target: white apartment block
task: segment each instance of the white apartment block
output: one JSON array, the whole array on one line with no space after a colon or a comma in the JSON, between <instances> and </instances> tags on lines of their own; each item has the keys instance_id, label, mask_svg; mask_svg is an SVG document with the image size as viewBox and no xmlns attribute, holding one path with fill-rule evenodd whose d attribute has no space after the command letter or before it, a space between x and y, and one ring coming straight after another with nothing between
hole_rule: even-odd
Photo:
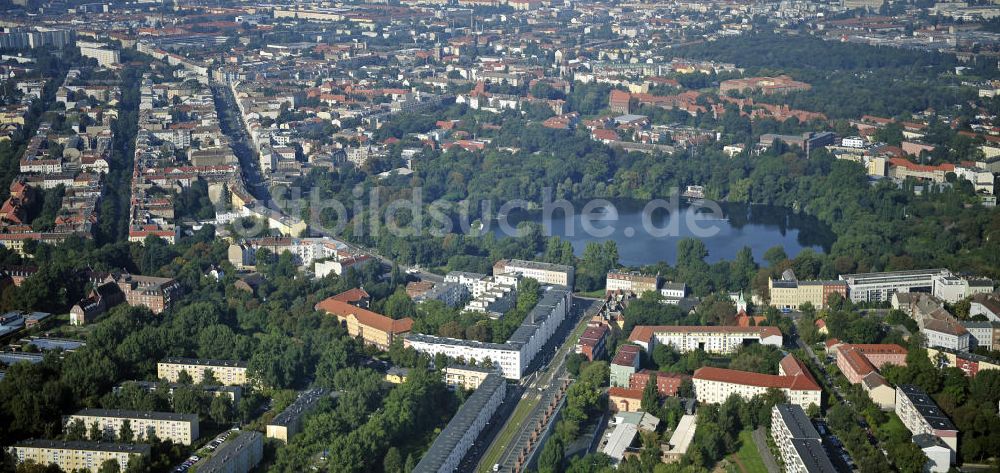
<instances>
[{"instance_id":1,"label":"white apartment block","mask_svg":"<svg viewBox=\"0 0 1000 473\"><path fill-rule=\"evenodd\" d=\"M14 444L11 448L11 455L19 465L30 460L39 465L57 464L62 471L73 471L84 470L92 472L98 472L105 461L114 460L118 465L121 471L125 471L131 458L149 455L150 451L150 445L134 444L124 444L84 441L31 440Z\"/></svg>"},{"instance_id":2,"label":"white apartment block","mask_svg":"<svg viewBox=\"0 0 1000 473\"><path fill-rule=\"evenodd\" d=\"M682 353L700 349L710 353L718 353L722 354L731 353L747 343L754 342L781 347L783 339L780 330L776 327L763 326L753 327L718 326L636 326L630 335L629 340L643 347L647 352L651 352L655 344L670 345Z\"/></svg>"},{"instance_id":3,"label":"white apartment block","mask_svg":"<svg viewBox=\"0 0 1000 473\"><path fill-rule=\"evenodd\" d=\"M680 283L666 282L660 289L660 294L669 301L675 301L684 298L687 292L686 283Z\"/></svg>"},{"instance_id":4,"label":"white apartment block","mask_svg":"<svg viewBox=\"0 0 1000 473\"><path fill-rule=\"evenodd\" d=\"M571 301L571 292L563 289L547 288L538 303L525 318L521 325L506 342L501 344L455 339L412 333L406 336L404 344L422 353L426 353L433 357L439 353L443 354L453 359L474 360L479 364L489 360L500 369L504 376L510 379L520 379L541 348L558 328L569 312Z\"/></svg>"},{"instance_id":5,"label":"white apartment block","mask_svg":"<svg viewBox=\"0 0 1000 473\"><path fill-rule=\"evenodd\" d=\"M473 390L477 389L489 374L494 374L496 370L480 367L476 367L465 365L450 365L443 370L445 384L450 386Z\"/></svg>"},{"instance_id":6,"label":"white apartment block","mask_svg":"<svg viewBox=\"0 0 1000 473\"><path fill-rule=\"evenodd\" d=\"M991 280L976 280L970 281L964 278L948 274L939 274L932 277L932 295L943 301L953 304L961 300L976 294L990 294L993 290L993 285Z\"/></svg>"},{"instance_id":7,"label":"white apartment block","mask_svg":"<svg viewBox=\"0 0 1000 473\"><path fill-rule=\"evenodd\" d=\"M101 430L107 434L117 436L121 431L122 426L127 420L134 434L147 440L152 433L161 440L167 440L186 445L190 445L199 438L199 423L197 414L182 414L159 412L99 409L87 408L65 418L65 426L77 420L81 420L88 430L96 422Z\"/></svg>"},{"instance_id":8,"label":"white apartment block","mask_svg":"<svg viewBox=\"0 0 1000 473\"><path fill-rule=\"evenodd\" d=\"M926 345L930 347L942 347L962 352L968 352L972 343L972 337L968 330L957 321L953 320L924 319L922 324L921 333L926 337Z\"/></svg>"},{"instance_id":9,"label":"white apartment block","mask_svg":"<svg viewBox=\"0 0 1000 473\"><path fill-rule=\"evenodd\" d=\"M818 407L822 406L821 396L822 390L805 366L791 355L787 355L779 364L779 376L713 367L703 367L696 370L692 378L697 401L705 403L722 403L733 394L738 395L747 401L755 396L764 394L769 389L777 389L783 392L791 404L795 404L805 409L814 404Z\"/></svg>"},{"instance_id":10,"label":"white apartment block","mask_svg":"<svg viewBox=\"0 0 1000 473\"><path fill-rule=\"evenodd\" d=\"M475 295L475 285L481 280L487 276L485 274L459 271L452 271L445 276L444 281L447 282L457 283L466 287L473 296Z\"/></svg>"},{"instance_id":11,"label":"white apartment block","mask_svg":"<svg viewBox=\"0 0 1000 473\"><path fill-rule=\"evenodd\" d=\"M491 418L506 396L507 381L494 373L485 378L477 389L466 401L444 429L435 439L431 446L414 469L414 473L449 473L457 470L462 459L474 444L479 435L488 425Z\"/></svg>"},{"instance_id":12,"label":"white apartment block","mask_svg":"<svg viewBox=\"0 0 1000 473\"><path fill-rule=\"evenodd\" d=\"M772 409L771 424L771 434L775 444L778 448L784 464L786 473L832 473L836 472L822 445L822 439L801 407L794 404L778 404Z\"/></svg>"},{"instance_id":13,"label":"white apartment block","mask_svg":"<svg viewBox=\"0 0 1000 473\"><path fill-rule=\"evenodd\" d=\"M870 302L889 301L893 293L900 292L911 292L917 289L929 291L933 288L933 276L951 276L950 270L938 268L933 269L840 275L839 279L847 282L849 296L852 302Z\"/></svg>"},{"instance_id":14,"label":"white apartment block","mask_svg":"<svg viewBox=\"0 0 1000 473\"><path fill-rule=\"evenodd\" d=\"M199 383L203 378L206 370L211 370L216 380L220 383L227 386L239 386L248 384L247 366L246 362L233 360L218 360L183 358L168 358L157 363L157 375L159 379L164 379L170 382L179 382L180 373L183 371L190 375L195 384Z\"/></svg>"},{"instance_id":15,"label":"white apartment block","mask_svg":"<svg viewBox=\"0 0 1000 473\"><path fill-rule=\"evenodd\" d=\"M507 273L517 273L524 277L532 278L543 284L567 286L566 287L572 288L574 282L575 270L572 266L522 260L513 259L509 260L501 260L496 263L493 268L493 274L496 275Z\"/></svg>"},{"instance_id":16,"label":"white apartment block","mask_svg":"<svg viewBox=\"0 0 1000 473\"><path fill-rule=\"evenodd\" d=\"M498 366L505 377L519 380L527 364L522 362L520 347L508 343L500 344L465 340L411 333L405 337L405 344L419 352L428 354L433 357L440 353L452 359L468 361L475 360L478 365L489 359L494 366Z\"/></svg>"},{"instance_id":17,"label":"white apartment block","mask_svg":"<svg viewBox=\"0 0 1000 473\"><path fill-rule=\"evenodd\" d=\"M845 147L852 148L860 149L865 147L865 142L863 138L856 136L852 136L850 137L846 137L841 140L841 146Z\"/></svg>"},{"instance_id":18,"label":"white apartment block","mask_svg":"<svg viewBox=\"0 0 1000 473\"><path fill-rule=\"evenodd\" d=\"M239 431L231 434L229 438L216 449L209 458L195 464L194 469L200 473L247 473L256 467L263 458L263 434L255 431Z\"/></svg>"},{"instance_id":19,"label":"white apartment block","mask_svg":"<svg viewBox=\"0 0 1000 473\"><path fill-rule=\"evenodd\" d=\"M950 463L954 463L957 450L959 431L949 418L945 415L927 393L914 385L900 385L896 387L897 399L895 412L908 430L916 436L922 434L929 434L941 440L951 451Z\"/></svg>"},{"instance_id":20,"label":"white apartment block","mask_svg":"<svg viewBox=\"0 0 1000 473\"><path fill-rule=\"evenodd\" d=\"M757 380L721 379L710 379L699 377L697 370L693 382L697 401L701 403L722 404L731 394L736 394L745 400L749 400L755 396L766 394L768 389L776 388L783 392L791 403L807 408L814 403L817 407L821 405L821 389L802 389L767 378L761 378ZM768 375L759 375L765 377L781 378L780 376Z\"/></svg>"},{"instance_id":21,"label":"white apartment block","mask_svg":"<svg viewBox=\"0 0 1000 473\"><path fill-rule=\"evenodd\" d=\"M97 60L98 64L102 67L109 67L120 63L120 55L119 51L101 43L97 43L78 41L77 44L83 57L93 58Z\"/></svg>"}]
</instances>

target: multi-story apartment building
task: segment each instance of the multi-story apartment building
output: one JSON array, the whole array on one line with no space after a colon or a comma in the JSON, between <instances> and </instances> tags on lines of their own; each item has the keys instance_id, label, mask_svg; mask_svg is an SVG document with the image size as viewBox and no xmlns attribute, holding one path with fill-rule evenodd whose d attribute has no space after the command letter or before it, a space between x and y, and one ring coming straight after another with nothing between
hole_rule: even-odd
<instances>
[{"instance_id":1,"label":"multi-story apartment building","mask_svg":"<svg viewBox=\"0 0 1000 473\"><path fill-rule=\"evenodd\" d=\"M99 429L110 437L119 434L125 422L129 421L129 426L136 436L146 439L153 435L162 440L168 440L186 445L190 445L199 438L199 422L197 414L182 414L162 412L118 410L85 408L65 418L66 426L79 419L89 430L93 424L97 423Z\"/></svg>"},{"instance_id":2,"label":"multi-story apartment building","mask_svg":"<svg viewBox=\"0 0 1000 473\"><path fill-rule=\"evenodd\" d=\"M200 383L204 377L206 370L210 370L217 381L227 386L239 386L248 384L247 363L243 361L231 360L196 359L192 358L170 357L157 363L157 374L158 378L173 382L178 382L181 371L186 372L192 379L194 383Z\"/></svg>"},{"instance_id":3,"label":"multi-story apartment building","mask_svg":"<svg viewBox=\"0 0 1000 473\"><path fill-rule=\"evenodd\" d=\"M940 367L956 367L962 370L967 376L974 377L981 371L986 370L996 370L1000 369L1000 361L984 356L940 347L928 347L927 350L928 357Z\"/></svg>"},{"instance_id":4,"label":"multi-story apartment building","mask_svg":"<svg viewBox=\"0 0 1000 473\"><path fill-rule=\"evenodd\" d=\"M80 49L81 56L95 59L101 67L109 67L120 63L120 55L119 51L101 43L78 41L77 45Z\"/></svg>"},{"instance_id":5,"label":"multi-story apartment building","mask_svg":"<svg viewBox=\"0 0 1000 473\"><path fill-rule=\"evenodd\" d=\"M958 320L950 316L946 318L935 318L927 317L920 321L921 328L921 332L926 338L926 346L941 347L961 351L969 351L972 341L972 337L969 331Z\"/></svg>"},{"instance_id":6,"label":"multi-story apartment building","mask_svg":"<svg viewBox=\"0 0 1000 473\"><path fill-rule=\"evenodd\" d=\"M538 303L528 314L522 323L506 342L501 344L455 339L419 334L410 334L406 336L404 344L420 352L434 356L440 353L453 359L476 360L480 364L488 360L495 366L499 367L505 377L520 380L537 354L563 321L568 313L571 305L571 291L562 288L548 287L544 292Z\"/></svg>"},{"instance_id":7,"label":"multi-story apartment building","mask_svg":"<svg viewBox=\"0 0 1000 473\"><path fill-rule=\"evenodd\" d=\"M947 269L932 269L871 273L850 274L840 275L839 279L847 283L849 296L852 302L870 302L889 301L893 293L902 292L911 292L918 290L929 293L933 287L933 278L938 275L952 275Z\"/></svg>"},{"instance_id":8,"label":"multi-story apartment building","mask_svg":"<svg viewBox=\"0 0 1000 473\"><path fill-rule=\"evenodd\" d=\"M207 459L195 464L194 470L200 473L247 473L256 467L263 458L263 436L260 432L252 431L240 431L229 436Z\"/></svg>"},{"instance_id":9,"label":"multi-story apartment building","mask_svg":"<svg viewBox=\"0 0 1000 473\"><path fill-rule=\"evenodd\" d=\"M322 388L317 388L302 392L293 403L271 420L266 426L266 437L280 440L286 443L296 434L300 431L302 423L302 418L316 407L317 403L322 399L329 396L329 391Z\"/></svg>"},{"instance_id":10,"label":"multi-story apartment building","mask_svg":"<svg viewBox=\"0 0 1000 473\"><path fill-rule=\"evenodd\" d=\"M365 343L387 350L395 339L406 336L412 328L413 322L412 318L394 319L358 306L352 303L353 291L348 291L323 300L316 305L315 309L335 316L342 325L347 328L349 334L354 337L361 337Z\"/></svg>"},{"instance_id":11,"label":"multi-story apartment building","mask_svg":"<svg viewBox=\"0 0 1000 473\"><path fill-rule=\"evenodd\" d=\"M769 279L770 306L775 308L796 310L807 302L817 309L827 308L830 295L838 294L846 299L848 286L845 281L825 281L821 280L809 281L801 281L796 279L794 274L789 268L779 280Z\"/></svg>"},{"instance_id":12,"label":"multi-story apartment building","mask_svg":"<svg viewBox=\"0 0 1000 473\"><path fill-rule=\"evenodd\" d=\"M896 344L842 344L836 347L837 366L852 384L860 383L865 376L874 371L880 370L885 364L892 364L902 366L906 365L907 350Z\"/></svg>"},{"instance_id":13,"label":"multi-story apartment building","mask_svg":"<svg viewBox=\"0 0 1000 473\"><path fill-rule=\"evenodd\" d=\"M987 350L992 350L999 340L996 338L1000 337L1000 322L960 320L960 323L970 335L970 349L979 348L984 348Z\"/></svg>"},{"instance_id":14,"label":"multi-story apartment building","mask_svg":"<svg viewBox=\"0 0 1000 473\"><path fill-rule=\"evenodd\" d=\"M940 439L951 450L950 463L954 463L957 451L959 431L949 418L945 415L928 394L915 385L897 385L897 399L895 412L908 430L916 436L922 434L929 434Z\"/></svg>"},{"instance_id":15,"label":"multi-story apartment building","mask_svg":"<svg viewBox=\"0 0 1000 473\"><path fill-rule=\"evenodd\" d=\"M932 295L946 302L953 304L967 297L973 296L977 294L988 294L993 292L993 281L988 279L976 279L970 280L949 274L937 274L931 277L932 283Z\"/></svg>"},{"instance_id":16,"label":"multi-story apartment building","mask_svg":"<svg viewBox=\"0 0 1000 473\"><path fill-rule=\"evenodd\" d=\"M501 260L496 263L493 268L493 274L496 275L508 273L517 273L524 277L532 278L543 284L564 286L573 289L575 270L572 266L514 259L510 260Z\"/></svg>"},{"instance_id":17,"label":"multi-story apartment building","mask_svg":"<svg viewBox=\"0 0 1000 473\"><path fill-rule=\"evenodd\" d=\"M682 353L700 349L710 353L731 353L745 344L754 342L781 347L782 343L782 336L780 330L776 327L765 326L749 327L721 326L636 326L630 335L629 340L643 347L647 352L651 352L655 344L663 344L672 346Z\"/></svg>"},{"instance_id":18,"label":"multi-story apartment building","mask_svg":"<svg viewBox=\"0 0 1000 473\"><path fill-rule=\"evenodd\" d=\"M328 258L346 258L351 255L344 254L345 247L343 243L327 238L317 238L265 237L248 239L241 242L230 244L228 251L228 259L237 269L252 269L257 265L256 256L258 251L267 250L276 255L288 252L293 256L296 264L310 268L316 261Z\"/></svg>"},{"instance_id":19,"label":"multi-story apartment building","mask_svg":"<svg viewBox=\"0 0 1000 473\"><path fill-rule=\"evenodd\" d=\"M657 292L659 285L659 277L655 275L646 275L636 272L628 272L612 271L607 274L606 279L606 291L626 291L641 295L643 293L648 291Z\"/></svg>"},{"instance_id":20,"label":"multi-story apartment building","mask_svg":"<svg viewBox=\"0 0 1000 473\"><path fill-rule=\"evenodd\" d=\"M154 314L159 314L168 308L180 293L181 289L180 284L172 278L167 278L126 274L109 276L105 282L113 282L117 284L124 295L126 303L132 306L144 306L150 309Z\"/></svg>"},{"instance_id":21,"label":"multi-story apartment building","mask_svg":"<svg viewBox=\"0 0 1000 473\"><path fill-rule=\"evenodd\" d=\"M103 463L109 460L116 461L121 471L125 471L131 459L138 457L150 455L150 446L141 444L125 444L85 441L31 440L15 443L11 448L11 456L19 464L31 461L38 465L46 466L52 464L58 465L62 471L71 471L86 470L92 472L99 471Z\"/></svg>"},{"instance_id":22,"label":"multi-story apartment building","mask_svg":"<svg viewBox=\"0 0 1000 473\"><path fill-rule=\"evenodd\" d=\"M681 384L686 380L690 379L691 376L673 373L659 372L651 370L643 370L630 375L628 387L631 389L644 389L649 382L651 377L655 377L658 393L662 396L677 396Z\"/></svg>"},{"instance_id":23,"label":"multi-story apartment building","mask_svg":"<svg viewBox=\"0 0 1000 473\"><path fill-rule=\"evenodd\" d=\"M497 373L497 370L483 367L464 365L457 365L453 364L448 366L443 370L445 383L449 386L470 390L476 390L488 375Z\"/></svg>"},{"instance_id":24,"label":"multi-story apartment building","mask_svg":"<svg viewBox=\"0 0 1000 473\"><path fill-rule=\"evenodd\" d=\"M716 404L724 402L730 395L736 394L747 400L755 396L766 393L768 389L777 389L783 392L789 401L806 409L813 404L821 408L821 389L810 373L791 354L782 360L779 370L779 376L712 367L702 367L695 371L693 380L696 397L699 402Z\"/></svg>"},{"instance_id":25,"label":"multi-story apartment building","mask_svg":"<svg viewBox=\"0 0 1000 473\"><path fill-rule=\"evenodd\" d=\"M442 282L434 285L430 289L412 297L413 301L418 303L426 301L439 301L450 307L455 307L468 296L469 292L467 288L462 284L451 282Z\"/></svg>"},{"instance_id":26,"label":"multi-story apartment building","mask_svg":"<svg viewBox=\"0 0 1000 473\"><path fill-rule=\"evenodd\" d=\"M660 295L665 298L667 303L676 303L685 297L687 293L686 283L680 282L670 282L668 281L663 284L660 289Z\"/></svg>"},{"instance_id":27,"label":"multi-story apartment building","mask_svg":"<svg viewBox=\"0 0 1000 473\"><path fill-rule=\"evenodd\" d=\"M771 424L771 434L775 444L779 450L784 464L786 473L833 473L837 471L833 466L822 445L822 440L819 434L813 426L802 407L795 404L778 404L772 409Z\"/></svg>"},{"instance_id":28,"label":"multi-story apartment building","mask_svg":"<svg viewBox=\"0 0 1000 473\"><path fill-rule=\"evenodd\" d=\"M460 462L475 442L481 432L485 429L493 415L505 398L507 383L504 378L496 374L489 374L475 391L466 401L447 425L436 438L427 452L414 469L414 473L450 473L457 470Z\"/></svg>"},{"instance_id":29,"label":"multi-story apartment building","mask_svg":"<svg viewBox=\"0 0 1000 473\"><path fill-rule=\"evenodd\" d=\"M216 385L198 384L193 387L211 395L228 398L235 405L239 402L242 397L243 390L241 386L232 386ZM165 389L167 395L172 397L175 390L183 385L179 383L168 382L140 381L129 381L113 388L114 393L118 393L128 385L131 384L146 392L152 392L161 389Z\"/></svg>"},{"instance_id":30,"label":"multi-story apartment building","mask_svg":"<svg viewBox=\"0 0 1000 473\"><path fill-rule=\"evenodd\" d=\"M606 354L606 343L610 329L605 325L601 324L587 327L581 336L575 348L576 353L582 354L589 361L593 361L596 359L602 359Z\"/></svg>"},{"instance_id":31,"label":"multi-story apartment building","mask_svg":"<svg viewBox=\"0 0 1000 473\"><path fill-rule=\"evenodd\" d=\"M610 386L615 387L629 387L631 376L636 373L640 365L641 360L640 358L641 354L640 349L637 345L628 344L619 346L619 347L610 365Z\"/></svg>"}]
</instances>

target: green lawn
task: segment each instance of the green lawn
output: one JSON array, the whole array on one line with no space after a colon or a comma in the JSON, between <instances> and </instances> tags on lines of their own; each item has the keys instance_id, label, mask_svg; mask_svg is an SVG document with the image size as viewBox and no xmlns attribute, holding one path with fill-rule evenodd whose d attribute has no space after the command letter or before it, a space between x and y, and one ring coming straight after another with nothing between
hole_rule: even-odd
<instances>
[{"instance_id":1,"label":"green lawn","mask_svg":"<svg viewBox=\"0 0 1000 473\"><path fill-rule=\"evenodd\" d=\"M730 457L733 462L742 467L739 470L743 473L768 473L760 454L757 449L752 438L750 431L746 430L740 432L739 439L741 446L739 450Z\"/></svg>"},{"instance_id":2,"label":"green lawn","mask_svg":"<svg viewBox=\"0 0 1000 473\"><path fill-rule=\"evenodd\" d=\"M582 297L603 298L606 292L604 288L592 291L586 292L577 292L576 295Z\"/></svg>"},{"instance_id":3,"label":"green lawn","mask_svg":"<svg viewBox=\"0 0 1000 473\"><path fill-rule=\"evenodd\" d=\"M491 472L493 466L498 460L508 445L513 439L514 435L525 419L540 401L536 395L532 395L532 397L524 400L518 404L502 431L498 434L490 448L484 455L481 461L479 471L483 473Z\"/></svg>"}]
</instances>

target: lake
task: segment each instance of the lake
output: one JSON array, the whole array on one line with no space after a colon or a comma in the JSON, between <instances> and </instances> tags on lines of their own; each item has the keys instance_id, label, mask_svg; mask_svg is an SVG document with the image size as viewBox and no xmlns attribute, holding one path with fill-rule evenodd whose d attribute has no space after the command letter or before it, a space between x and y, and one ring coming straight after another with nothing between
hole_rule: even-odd
<instances>
[{"instance_id":1,"label":"lake","mask_svg":"<svg viewBox=\"0 0 1000 473\"><path fill-rule=\"evenodd\" d=\"M756 260L760 262L768 249L777 245L782 246L791 258L805 248L810 248L818 252L828 252L835 238L831 230L815 218L780 207L739 204L720 204L721 215L717 216L695 204L682 203L675 212L663 208L647 210L645 201L616 200L611 202L618 215L613 221L596 221L583 215L583 205L575 205L576 210L568 219L565 211L553 210L549 224L543 223L542 211L511 212L507 220L514 228L519 222L528 221L542 224L545 235L558 236L571 242L577 256L581 255L587 243L594 241L601 242L611 239L617 243L621 265L638 266L664 261L675 264L677 243L681 238L695 237L703 240L709 252L706 261L712 263L722 260L732 260L743 246L750 247ZM494 220L488 229L499 237L506 235ZM607 211L598 211L596 215L610 218L614 215ZM589 229L597 229L608 234L595 235Z\"/></svg>"}]
</instances>

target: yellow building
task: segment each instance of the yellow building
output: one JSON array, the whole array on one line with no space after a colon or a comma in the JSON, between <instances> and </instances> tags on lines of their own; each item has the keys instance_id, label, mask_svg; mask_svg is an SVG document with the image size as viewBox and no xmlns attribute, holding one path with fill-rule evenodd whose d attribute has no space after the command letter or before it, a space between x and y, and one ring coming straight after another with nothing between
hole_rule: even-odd
<instances>
[{"instance_id":1,"label":"yellow building","mask_svg":"<svg viewBox=\"0 0 1000 473\"><path fill-rule=\"evenodd\" d=\"M476 367L465 365L451 365L444 369L445 383L450 386L461 387L464 389L471 390L478 389L479 386L488 375L495 372L497 370L480 367Z\"/></svg>"},{"instance_id":2,"label":"yellow building","mask_svg":"<svg viewBox=\"0 0 1000 473\"><path fill-rule=\"evenodd\" d=\"M302 392L296 400L267 424L265 429L266 437L276 439L286 443L301 430L303 417L313 410L321 399L329 397L330 392L322 388L317 388Z\"/></svg>"},{"instance_id":3,"label":"yellow building","mask_svg":"<svg viewBox=\"0 0 1000 473\"><path fill-rule=\"evenodd\" d=\"M408 375L408 369L404 368L392 367L386 372L385 376L385 380L393 384L400 384L404 383L407 379Z\"/></svg>"},{"instance_id":4,"label":"yellow building","mask_svg":"<svg viewBox=\"0 0 1000 473\"><path fill-rule=\"evenodd\" d=\"M200 383L204 377L206 371L211 370L214 377L219 383L228 386L248 385L247 366L246 362L233 360L218 360L183 358L175 357L165 359L157 363L157 374L158 378L173 382L179 382L180 372L185 372L192 377L192 383Z\"/></svg>"},{"instance_id":5,"label":"yellow building","mask_svg":"<svg viewBox=\"0 0 1000 473\"><path fill-rule=\"evenodd\" d=\"M396 338L404 336L410 332L414 321L410 318L395 319L373 312L353 304L360 290L351 290L326 299L316 305L315 309L336 316L342 325L346 327L350 335L354 337L361 337L365 343L373 345L384 350L388 348Z\"/></svg>"},{"instance_id":6,"label":"yellow building","mask_svg":"<svg viewBox=\"0 0 1000 473\"><path fill-rule=\"evenodd\" d=\"M836 292L846 299L847 295L847 283L843 281L798 281L791 270L786 270L781 279L777 280L769 278L770 307L782 309L798 310L800 306L808 302L816 309L826 308L829 297Z\"/></svg>"},{"instance_id":7,"label":"yellow building","mask_svg":"<svg viewBox=\"0 0 1000 473\"><path fill-rule=\"evenodd\" d=\"M126 420L137 438L148 439L152 433L161 440L168 440L190 446L199 436L199 423L197 414L182 414L161 412L99 409L86 408L66 418L66 426L78 420L82 421L88 430L96 423L101 430L109 437L119 435Z\"/></svg>"},{"instance_id":8,"label":"yellow building","mask_svg":"<svg viewBox=\"0 0 1000 473\"><path fill-rule=\"evenodd\" d=\"M12 457L20 464L31 461L36 464L46 466L50 464L56 464L64 471L86 470L93 472L97 472L105 461L110 460L117 462L121 471L126 469L131 458L149 455L150 451L150 445L132 444L123 444L81 441L29 440L15 444L11 448Z\"/></svg>"}]
</instances>

